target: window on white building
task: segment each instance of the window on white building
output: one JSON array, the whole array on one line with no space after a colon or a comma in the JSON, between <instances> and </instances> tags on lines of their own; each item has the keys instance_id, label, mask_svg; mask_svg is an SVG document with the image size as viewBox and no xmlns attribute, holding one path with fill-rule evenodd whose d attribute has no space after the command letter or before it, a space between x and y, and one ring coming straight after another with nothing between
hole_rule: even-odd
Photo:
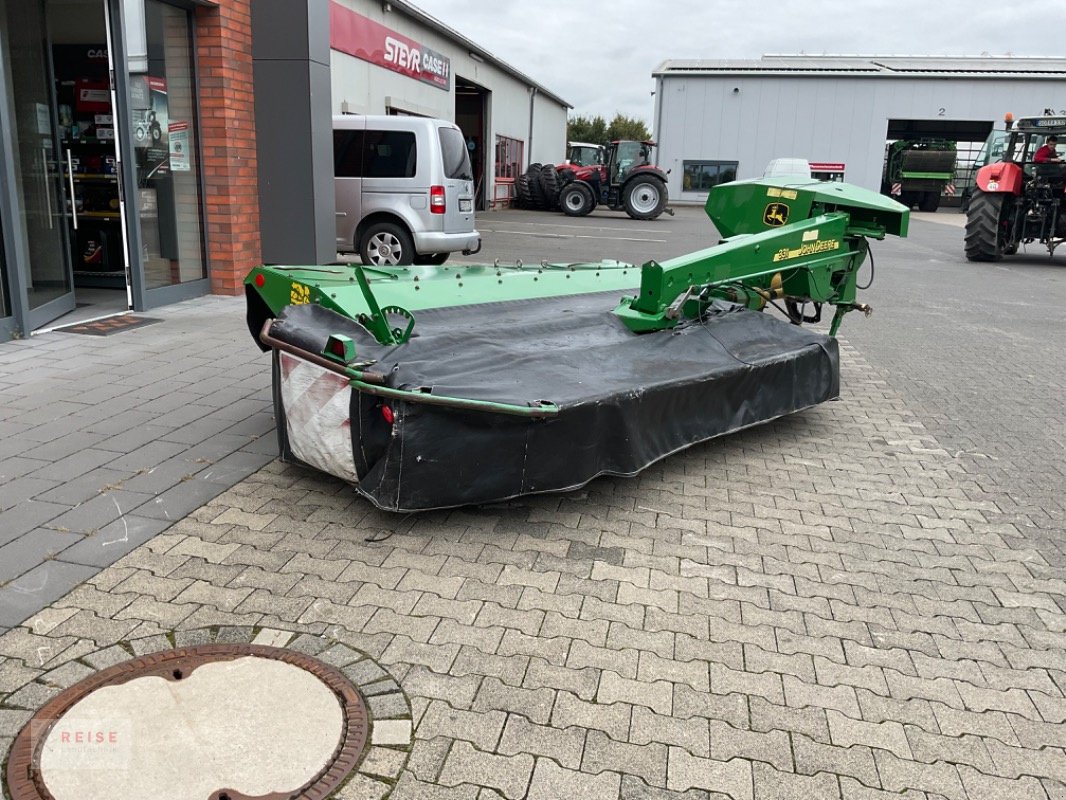
<instances>
[{"instance_id":1,"label":"window on white building","mask_svg":"<svg viewBox=\"0 0 1066 800\"><path fill-rule=\"evenodd\" d=\"M523 140L496 135L496 178L513 180L523 173Z\"/></svg>"},{"instance_id":2,"label":"window on white building","mask_svg":"<svg viewBox=\"0 0 1066 800\"><path fill-rule=\"evenodd\" d=\"M715 185L736 180L738 162L713 160L704 161L686 160L683 164L683 191L707 192Z\"/></svg>"}]
</instances>

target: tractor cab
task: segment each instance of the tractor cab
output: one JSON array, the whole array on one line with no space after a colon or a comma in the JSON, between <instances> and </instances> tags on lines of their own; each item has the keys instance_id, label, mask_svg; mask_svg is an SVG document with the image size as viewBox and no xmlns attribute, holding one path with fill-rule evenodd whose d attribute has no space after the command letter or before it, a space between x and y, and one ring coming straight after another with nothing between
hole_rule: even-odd
<instances>
[{"instance_id":1,"label":"tractor cab","mask_svg":"<svg viewBox=\"0 0 1066 800\"><path fill-rule=\"evenodd\" d=\"M1002 160L1010 135L1009 130L993 129L989 134L977 155L973 164L967 171L965 185L961 193L961 209L964 214L972 197L978 171L988 164Z\"/></svg>"},{"instance_id":2,"label":"tractor cab","mask_svg":"<svg viewBox=\"0 0 1066 800\"><path fill-rule=\"evenodd\" d=\"M978 167L983 166L996 161L1002 160L1004 154L1010 137L1010 131L1006 130L992 130L989 135L978 154L975 162Z\"/></svg>"},{"instance_id":3,"label":"tractor cab","mask_svg":"<svg viewBox=\"0 0 1066 800\"><path fill-rule=\"evenodd\" d=\"M622 140L611 143L607 151L607 161L609 184L616 185L623 183L630 171L637 167L652 164L652 150L655 142L643 141Z\"/></svg>"},{"instance_id":4,"label":"tractor cab","mask_svg":"<svg viewBox=\"0 0 1066 800\"><path fill-rule=\"evenodd\" d=\"M1002 161L1013 162L1025 167L1036 167L1035 172L1049 174L1056 171L1052 168L1058 167L1061 173L1061 165L1045 162L1041 164L1035 161L1036 154L1050 136L1063 137L1066 141L1066 117L1020 118L1010 131L1009 138L1003 152Z\"/></svg>"}]
</instances>

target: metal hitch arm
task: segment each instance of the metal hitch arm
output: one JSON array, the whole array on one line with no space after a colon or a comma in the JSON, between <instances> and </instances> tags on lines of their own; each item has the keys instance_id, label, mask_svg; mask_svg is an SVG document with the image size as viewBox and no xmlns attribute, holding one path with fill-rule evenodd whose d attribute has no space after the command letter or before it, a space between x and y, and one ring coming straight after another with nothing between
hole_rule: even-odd
<instances>
[{"instance_id":1,"label":"metal hitch arm","mask_svg":"<svg viewBox=\"0 0 1066 800\"><path fill-rule=\"evenodd\" d=\"M905 207L878 194L853 186L795 179L791 182L748 181L714 187L706 207L717 228L728 236L717 246L662 262L650 261L642 266L640 294L624 298L614 312L635 333L669 329L686 319L698 319L714 300L726 300L758 311L782 298L791 309L807 303L835 305L836 309L829 334L835 336L845 312L865 306L856 303L857 275L869 251L867 237L882 238L887 234L906 235L909 211ZM813 320L785 311L794 323Z\"/></svg>"}]
</instances>

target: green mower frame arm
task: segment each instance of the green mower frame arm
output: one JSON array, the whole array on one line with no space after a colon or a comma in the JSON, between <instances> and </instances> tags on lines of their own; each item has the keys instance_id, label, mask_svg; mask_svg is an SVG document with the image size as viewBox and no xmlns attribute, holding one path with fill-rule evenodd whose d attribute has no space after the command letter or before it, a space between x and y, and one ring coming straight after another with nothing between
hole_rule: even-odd
<instances>
[{"instance_id":1,"label":"green mower frame arm","mask_svg":"<svg viewBox=\"0 0 1066 800\"><path fill-rule=\"evenodd\" d=\"M906 236L909 212L904 206L875 192L840 183L783 177L723 184L711 190L705 209L723 238L719 245L662 262L652 261L638 267L627 263L606 261L586 264L476 265L378 269L353 265L255 267L245 279L250 333L266 349L259 335L264 322L278 315L285 306L313 303L360 323L379 344L402 345L416 332L416 311L599 292L631 293L639 278L639 294L624 298L614 311L631 330L639 333L674 328L683 318L698 319L716 298L758 310L781 299L792 322L819 321L822 303L837 307L830 332L834 336L846 311L870 310L856 300L858 272L868 253L867 237ZM806 316L805 305L814 303L815 316Z\"/></svg>"},{"instance_id":2,"label":"green mower frame arm","mask_svg":"<svg viewBox=\"0 0 1066 800\"><path fill-rule=\"evenodd\" d=\"M714 300L727 300L759 311L768 303L784 299L792 322L819 321L822 303L836 306L829 334L835 336L845 313L852 310L870 311L869 306L856 302L858 272L869 251L867 237L882 239L888 234L906 236L910 210L879 194L850 185L784 178L723 184L712 189L705 209L720 232L727 236L719 245L663 262L648 262L642 266L640 293L624 299L614 311L631 330L638 333L672 328L685 318L698 319ZM802 307L809 303L815 305L816 317L806 317Z\"/></svg>"}]
</instances>

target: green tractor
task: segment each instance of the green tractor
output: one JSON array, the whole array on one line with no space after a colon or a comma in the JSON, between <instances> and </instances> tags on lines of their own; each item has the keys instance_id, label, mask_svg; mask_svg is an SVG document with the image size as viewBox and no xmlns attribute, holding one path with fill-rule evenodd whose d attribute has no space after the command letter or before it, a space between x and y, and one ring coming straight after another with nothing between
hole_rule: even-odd
<instances>
[{"instance_id":1,"label":"green tractor","mask_svg":"<svg viewBox=\"0 0 1066 800\"><path fill-rule=\"evenodd\" d=\"M909 208L916 206L922 211L934 212L939 208L942 192L955 193L954 180L956 164L956 146L954 142L941 139L896 140L888 148L882 185L882 194L893 197Z\"/></svg>"}]
</instances>

